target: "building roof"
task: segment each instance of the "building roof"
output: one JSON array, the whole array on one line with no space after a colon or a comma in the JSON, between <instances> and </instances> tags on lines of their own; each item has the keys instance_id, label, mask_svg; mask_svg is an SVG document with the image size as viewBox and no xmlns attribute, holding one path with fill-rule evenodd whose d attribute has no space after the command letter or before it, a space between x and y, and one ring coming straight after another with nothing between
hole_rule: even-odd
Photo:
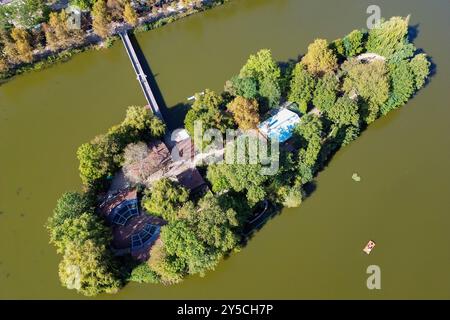
<instances>
[{"instance_id":1,"label":"building roof","mask_svg":"<svg viewBox=\"0 0 450 320\"><path fill-rule=\"evenodd\" d=\"M279 108L273 116L263 122L259 124L258 128L261 133L267 138L272 139L277 138L281 143L287 140L292 137L293 131L295 127L300 121L300 117L295 113L289 110L284 108Z\"/></svg>"},{"instance_id":2,"label":"building roof","mask_svg":"<svg viewBox=\"0 0 450 320\"><path fill-rule=\"evenodd\" d=\"M109 215L113 212L113 209L117 207L122 203L126 201L133 200L137 200L137 191L134 189L125 189L113 194L110 194L99 206L100 212L107 220Z\"/></svg>"},{"instance_id":3,"label":"building roof","mask_svg":"<svg viewBox=\"0 0 450 320\"><path fill-rule=\"evenodd\" d=\"M198 189L206 184L203 178L199 172L195 167L194 167L184 171L178 175L176 177L179 183L187 188L192 191L198 190Z\"/></svg>"},{"instance_id":4,"label":"building roof","mask_svg":"<svg viewBox=\"0 0 450 320\"><path fill-rule=\"evenodd\" d=\"M126 169L126 175L136 176L140 176L143 174L149 178L154 174L156 178L163 174L157 172L162 171L169 165L171 161L171 157L170 153L168 149L164 143L160 141L153 141L148 144L149 151L147 155L144 159L133 164L128 165Z\"/></svg>"}]
</instances>

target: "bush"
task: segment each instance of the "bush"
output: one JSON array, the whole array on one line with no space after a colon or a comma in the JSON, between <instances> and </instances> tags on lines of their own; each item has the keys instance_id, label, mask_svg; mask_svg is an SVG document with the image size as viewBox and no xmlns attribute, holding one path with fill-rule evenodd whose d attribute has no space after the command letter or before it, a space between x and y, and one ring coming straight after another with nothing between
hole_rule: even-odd
<instances>
[{"instance_id":1,"label":"bush","mask_svg":"<svg viewBox=\"0 0 450 320\"><path fill-rule=\"evenodd\" d=\"M151 269L148 264L149 263L142 263L133 269L130 276L129 281L131 281L141 283L151 283L155 284L160 283L160 278L157 273L152 270Z\"/></svg>"}]
</instances>

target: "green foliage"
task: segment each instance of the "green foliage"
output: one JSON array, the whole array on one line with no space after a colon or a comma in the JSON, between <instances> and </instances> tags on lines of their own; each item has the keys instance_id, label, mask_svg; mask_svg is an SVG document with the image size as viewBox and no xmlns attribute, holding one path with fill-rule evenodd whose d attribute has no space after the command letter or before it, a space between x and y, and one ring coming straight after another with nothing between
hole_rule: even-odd
<instances>
[{"instance_id":1,"label":"green foliage","mask_svg":"<svg viewBox=\"0 0 450 320\"><path fill-rule=\"evenodd\" d=\"M58 253L64 253L67 247L71 244L80 245L89 240L93 241L93 243L97 245L107 244L112 240L111 232L101 221L99 217L92 213L82 213L79 217L67 219L61 224L56 226L50 230L50 242L55 245Z\"/></svg>"},{"instance_id":2,"label":"green foliage","mask_svg":"<svg viewBox=\"0 0 450 320\"><path fill-rule=\"evenodd\" d=\"M214 192L219 192L231 189L237 192L245 192L250 205L251 206L264 199L266 192L264 188L264 184L268 179L270 177L261 173L262 168L260 164L242 164L236 163L234 164L213 164L208 166L207 177L211 184Z\"/></svg>"},{"instance_id":3,"label":"green foliage","mask_svg":"<svg viewBox=\"0 0 450 320\"><path fill-rule=\"evenodd\" d=\"M204 275L205 272L214 268L218 261L219 256L213 252L197 237L195 233L186 221L178 220L161 228L161 239L164 244L166 252L169 256L176 257L177 260L181 260L186 267L186 271L190 274L197 274Z\"/></svg>"},{"instance_id":4,"label":"green foliage","mask_svg":"<svg viewBox=\"0 0 450 320\"><path fill-rule=\"evenodd\" d=\"M164 177L163 179L159 180L152 186L151 190L146 190L146 195L142 202L143 207L151 214L163 217L166 221L173 221L176 219L178 208L189 199L189 191L177 183Z\"/></svg>"},{"instance_id":5,"label":"green foliage","mask_svg":"<svg viewBox=\"0 0 450 320\"><path fill-rule=\"evenodd\" d=\"M256 79L259 89L259 95L268 102L269 107L274 107L278 106L281 94L280 84L279 84L281 73L281 71L277 64L272 57L271 51L267 49L263 49L256 54L251 56L241 70L239 76L242 78L251 78Z\"/></svg>"},{"instance_id":6,"label":"green foliage","mask_svg":"<svg viewBox=\"0 0 450 320\"><path fill-rule=\"evenodd\" d=\"M106 135L102 135L97 137L90 142L80 146L77 152L77 156L80 162L79 170L84 186L93 187L109 176L113 175L121 164L123 159L123 151L128 144L144 140L148 140L161 137L165 131L165 125L160 119L151 114L147 107L141 107L132 106L127 109L126 118L121 124L111 128Z\"/></svg>"},{"instance_id":7,"label":"green foliage","mask_svg":"<svg viewBox=\"0 0 450 320\"><path fill-rule=\"evenodd\" d=\"M335 70L338 66L337 62L337 58L334 53L332 49L330 49L326 40L322 39L316 39L313 43L308 46L308 50L306 55L302 58L301 62L306 66L308 71L313 74L317 75L321 75Z\"/></svg>"},{"instance_id":8,"label":"green foliage","mask_svg":"<svg viewBox=\"0 0 450 320\"><path fill-rule=\"evenodd\" d=\"M294 187L290 188L286 188L284 197L283 202L283 206L287 207L288 208L295 208L300 206L302 202L303 198L303 190L300 183L297 183Z\"/></svg>"},{"instance_id":9,"label":"green foliage","mask_svg":"<svg viewBox=\"0 0 450 320\"><path fill-rule=\"evenodd\" d=\"M313 102L314 106L315 106L322 111L326 112L333 105L336 100L336 96L339 86L339 81L336 76L333 72L328 72L323 77L318 80L315 90L314 89Z\"/></svg>"},{"instance_id":10,"label":"green foliage","mask_svg":"<svg viewBox=\"0 0 450 320\"><path fill-rule=\"evenodd\" d=\"M198 139L195 139L195 122L201 123L201 135L202 137L205 131L211 128L217 129L224 133L226 129L233 126L233 122L230 116L223 113L221 109L223 102L222 98L212 90L206 89L203 95L197 94L196 99L191 108L186 115L184 122L186 130L187 130L191 137L194 137L194 141L198 144Z\"/></svg>"},{"instance_id":11,"label":"green foliage","mask_svg":"<svg viewBox=\"0 0 450 320\"><path fill-rule=\"evenodd\" d=\"M20 26L24 28L30 29L39 23L43 21L48 10L43 0L24 0L20 1L16 1L11 4L12 14L13 20Z\"/></svg>"},{"instance_id":12,"label":"green foliage","mask_svg":"<svg viewBox=\"0 0 450 320\"><path fill-rule=\"evenodd\" d=\"M376 53L390 59L396 52L404 50L407 43L407 38L409 17L405 18L399 17L393 17L389 20L381 23L379 27L371 29L369 32L366 48L368 52Z\"/></svg>"},{"instance_id":13,"label":"green foliage","mask_svg":"<svg viewBox=\"0 0 450 320\"><path fill-rule=\"evenodd\" d=\"M419 90L425 83L425 81L429 74L430 70L431 63L428 60L426 54L421 54L414 56L414 57L410 62L410 67L415 77L415 89Z\"/></svg>"},{"instance_id":14,"label":"green foliage","mask_svg":"<svg viewBox=\"0 0 450 320\"><path fill-rule=\"evenodd\" d=\"M89 240L80 245L73 243L69 243L64 253L63 259L59 266L59 276L62 284L69 289L74 289L87 296L93 296L102 293L116 293L122 284L118 279L116 270L111 256L104 245L96 245L93 241Z\"/></svg>"},{"instance_id":15,"label":"green foliage","mask_svg":"<svg viewBox=\"0 0 450 320\"><path fill-rule=\"evenodd\" d=\"M322 147L321 145L323 125L322 121L317 116L311 115L307 115L303 117L303 121L296 128L296 134L301 137L302 141L301 145L303 146L298 153L298 176L297 181L301 184L305 184L312 181L314 175L318 165L317 161Z\"/></svg>"},{"instance_id":16,"label":"green foliage","mask_svg":"<svg viewBox=\"0 0 450 320\"><path fill-rule=\"evenodd\" d=\"M142 263L134 268L131 273L129 280L134 282L143 283L151 283L155 284L160 283L160 276L149 267L148 263Z\"/></svg>"},{"instance_id":17,"label":"green foliage","mask_svg":"<svg viewBox=\"0 0 450 320\"><path fill-rule=\"evenodd\" d=\"M79 217L84 212L92 211L92 206L90 201L85 194L81 194L77 192L65 192L57 202L53 215L49 220L47 225L49 229L60 225L67 219L71 219Z\"/></svg>"},{"instance_id":18,"label":"green foliage","mask_svg":"<svg viewBox=\"0 0 450 320\"><path fill-rule=\"evenodd\" d=\"M336 102L327 110L326 114L328 118L339 126L350 126L348 125L358 126L359 124L360 117L357 103L351 99L347 96L343 96L338 98Z\"/></svg>"},{"instance_id":19,"label":"green foliage","mask_svg":"<svg viewBox=\"0 0 450 320\"><path fill-rule=\"evenodd\" d=\"M378 60L368 63L364 63L354 60L350 60L343 64L342 68L346 74L343 84L343 90L351 96L356 93L359 96L364 100L363 119L368 123L373 122L379 115L380 106L383 105L388 98L389 94L389 89L388 72L384 61Z\"/></svg>"},{"instance_id":20,"label":"green foliage","mask_svg":"<svg viewBox=\"0 0 450 320\"><path fill-rule=\"evenodd\" d=\"M221 253L228 252L236 246L238 239L233 229L238 226L237 214L235 210L231 208L226 208L222 207L223 202L217 197L208 192L204 197L199 200L197 208L190 204L189 204L182 209L180 213L180 217L188 222L189 226L195 233L197 238L199 239L214 251Z\"/></svg>"},{"instance_id":21,"label":"green foliage","mask_svg":"<svg viewBox=\"0 0 450 320\"><path fill-rule=\"evenodd\" d=\"M229 89L229 93L233 95L234 96L241 96L247 99L254 99L258 97L258 84L255 78L247 77L242 78L237 76L234 76L230 81L231 88Z\"/></svg>"},{"instance_id":22,"label":"green foliage","mask_svg":"<svg viewBox=\"0 0 450 320\"><path fill-rule=\"evenodd\" d=\"M343 38L342 42L343 46L345 49L345 56L350 57L356 56L357 55L364 51L364 45L363 41L364 37L364 33L362 31L358 30L353 30L352 32Z\"/></svg>"},{"instance_id":23,"label":"green foliage","mask_svg":"<svg viewBox=\"0 0 450 320\"><path fill-rule=\"evenodd\" d=\"M315 78L307 71L302 63L297 63L292 73L292 78L290 86L290 91L288 99L289 101L297 103L302 113L306 113L308 104L312 101L313 95L316 83Z\"/></svg>"},{"instance_id":24,"label":"green foliage","mask_svg":"<svg viewBox=\"0 0 450 320\"><path fill-rule=\"evenodd\" d=\"M184 260L180 259L175 256L170 256L167 252L165 246L162 241L158 241L152 246L150 254L150 258L148 262L150 269L156 273L160 280L164 284L173 284L178 283L182 281L183 277L186 273L186 264ZM164 227L162 231L164 231Z\"/></svg>"},{"instance_id":25,"label":"green foliage","mask_svg":"<svg viewBox=\"0 0 450 320\"><path fill-rule=\"evenodd\" d=\"M88 10L91 9L95 1L93 0L70 0L70 4L74 6L84 10Z\"/></svg>"},{"instance_id":26,"label":"green foliage","mask_svg":"<svg viewBox=\"0 0 450 320\"><path fill-rule=\"evenodd\" d=\"M385 104L381 108L381 113L386 114L391 110L397 108L402 105L406 103L414 91L415 87L415 75L411 69L408 61L402 60L401 62L394 64L389 64L389 78L391 89L389 93L389 97Z\"/></svg>"}]
</instances>

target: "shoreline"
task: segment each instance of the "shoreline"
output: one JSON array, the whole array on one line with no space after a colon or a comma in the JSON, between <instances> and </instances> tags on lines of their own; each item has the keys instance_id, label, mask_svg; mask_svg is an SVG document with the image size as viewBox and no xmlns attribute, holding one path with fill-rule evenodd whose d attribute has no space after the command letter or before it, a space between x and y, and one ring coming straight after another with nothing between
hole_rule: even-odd
<instances>
[{"instance_id":1,"label":"shoreline","mask_svg":"<svg viewBox=\"0 0 450 320\"><path fill-rule=\"evenodd\" d=\"M156 17L146 17L139 20L139 24L133 28L124 22L116 23L111 34L107 38L103 39L93 33L87 33L82 43L66 49L54 51L45 48L36 53L37 59L30 63L20 63L4 73L0 73L0 86L10 81L15 77L29 72L43 70L59 63L69 61L74 55L91 50L100 50L110 48L119 37L119 31L127 30L135 34L151 31L195 14L203 12L227 3L231 0L207 0L202 2L202 4L199 8L194 6L181 8L168 14L163 14Z\"/></svg>"}]
</instances>

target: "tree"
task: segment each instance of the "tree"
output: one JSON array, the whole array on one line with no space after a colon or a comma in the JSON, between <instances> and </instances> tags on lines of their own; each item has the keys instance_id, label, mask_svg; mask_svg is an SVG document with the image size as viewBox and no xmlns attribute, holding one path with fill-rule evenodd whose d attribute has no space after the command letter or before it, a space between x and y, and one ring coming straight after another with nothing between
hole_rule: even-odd
<instances>
[{"instance_id":1,"label":"tree","mask_svg":"<svg viewBox=\"0 0 450 320\"><path fill-rule=\"evenodd\" d=\"M65 220L69 219L73 219L78 217L85 212L92 211L92 206L90 201L85 194L81 194L77 192L66 192L58 200L52 216L48 221L47 228L52 229L63 224Z\"/></svg>"},{"instance_id":2,"label":"tree","mask_svg":"<svg viewBox=\"0 0 450 320\"><path fill-rule=\"evenodd\" d=\"M2 46L2 52L6 63L11 64L15 64L20 62L19 55L17 51L17 48L13 40L9 31L7 30L0 30L0 38Z\"/></svg>"},{"instance_id":3,"label":"tree","mask_svg":"<svg viewBox=\"0 0 450 320\"><path fill-rule=\"evenodd\" d=\"M265 78L261 81L260 85L259 94L262 98L266 100L269 107L271 108L278 107L279 105L280 100L281 96L281 91L278 80L276 80L269 78Z\"/></svg>"},{"instance_id":4,"label":"tree","mask_svg":"<svg viewBox=\"0 0 450 320\"><path fill-rule=\"evenodd\" d=\"M234 230L239 224L236 211L232 208L223 206L220 196L216 196L211 193L207 193L204 197L199 200L197 207L194 207L190 202L181 209L179 214L180 218L186 221L190 227L195 233L197 238L199 239L209 247L221 254L230 251L237 245L238 239Z\"/></svg>"},{"instance_id":5,"label":"tree","mask_svg":"<svg viewBox=\"0 0 450 320\"><path fill-rule=\"evenodd\" d=\"M355 60L351 60L346 62L341 66L345 74L345 78L343 84L343 90L351 96L355 93L364 100L363 119L368 123L373 122L379 115L380 106L383 105L388 98L389 92L389 86L388 71L384 61L378 60L368 63L362 63Z\"/></svg>"},{"instance_id":6,"label":"tree","mask_svg":"<svg viewBox=\"0 0 450 320\"><path fill-rule=\"evenodd\" d=\"M74 6L84 10L88 10L92 8L94 1L95 0L70 0L70 4Z\"/></svg>"},{"instance_id":7,"label":"tree","mask_svg":"<svg viewBox=\"0 0 450 320\"><path fill-rule=\"evenodd\" d=\"M289 208L295 208L300 206L302 202L304 196L303 194L303 190L301 186L301 183L296 183L295 185L287 190L286 190L283 203L283 206Z\"/></svg>"},{"instance_id":8,"label":"tree","mask_svg":"<svg viewBox=\"0 0 450 320\"><path fill-rule=\"evenodd\" d=\"M251 55L246 64L242 68L238 77L245 78L251 78L256 79L259 89L259 95L264 99L266 99L270 107L274 107L278 105L281 94L280 85L279 83L281 74L280 69L272 56L271 51L267 49L263 49L254 55Z\"/></svg>"},{"instance_id":9,"label":"tree","mask_svg":"<svg viewBox=\"0 0 450 320\"><path fill-rule=\"evenodd\" d=\"M132 26L136 26L138 22L138 17L136 12L129 1L126 1L124 7L123 15L126 22Z\"/></svg>"},{"instance_id":10,"label":"tree","mask_svg":"<svg viewBox=\"0 0 450 320\"><path fill-rule=\"evenodd\" d=\"M397 17L392 17L390 20L382 22L379 26L370 30L366 46L367 51L379 54L387 58L391 58L394 54L403 50L408 46L408 42L407 37L408 31L409 15L407 18Z\"/></svg>"},{"instance_id":11,"label":"tree","mask_svg":"<svg viewBox=\"0 0 450 320\"><path fill-rule=\"evenodd\" d=\"M306 114L308 104L310 103L313 97L313 94L316 83L315 78L306 70L305 66L301 63L297 63L292 73L292 79L290 85L289 101L294 102L299 106L301 112Z\"/></svg>"},{"instance_id":12,"label":"tree","mask_svg":"<svg viewBox=\"0 0 450 320\"><path fill-rule=\"evenodd\" d=\"M415 83L415 89L419 90L425 83L425 81L428 76L430 71L430 67L431 63L428 60L426 54L421 53L423 54L417 54L410 62L410 67L415 77L414 81Z\"/></svg>"},{"instance_id":13,"label":"tree","mask_svg":"<svg viewBox=\"0 0 450 320\"><path fill-rule=\"evenodd\" d=\"M48 26L47 24L46 28L46 32L45 32L47 43L53 51L59 48L66 48L75 43L81 41L81 36L78 30L70 30L68 24L67 25L68 16L65 10L62 10L59 14L55 12L50 13Z\"/></svg>"},{"instance_id":14,"label":"tree","mask_svg":"<svg viewBox=\"0 0 450 320\"><path fill-rule=\"evenodd\" d=\"M262 174L262 167L260 164L236 163L231 164L213 164L208 166L207 177L211 184L214 192L219 192L232 189L237 192L245 192L248 201L251 206L264 199L266 192L263 184L268 180L269 176Z\"/></svg>"},{"instance_id":15,"label":"tree","mask_svg":"<svg viewBox=\"0 0 450 320\"><path fill-rule=\"evenodd\" d=\"M343 38L342 42L345 49L345 56L350 57L356 56L357 55L361 53L364 49L364 44L363 42L364 34L362 31L358 30L353 30L353 31Z\"/></svg>"},{"instance_id":16,"label":"tree","mask_svg":"<svg viewBox=\"0 0 450 320\"><path fill-rule=\"evenodd\" d=\"M98 35L103 38L106 38L109 34L109 26L110 18L107 11L106 4L105 0L98 0L94 3L92 12L93 20L93 24L94 32Z\"/></svg>"},{"instance_id":17,"label":"tree","mask_svg":"<svg viewBox=\"0 0 450 320\"><path fill-rule=\"evenodd\" d=\"M162 284L175 284L181 282L183 279L183 277L186 273L186 265L185 260L179 259L175 256L170 256L167 252L164 244L161 240L157 240L151 249L148 264L151 270L155 272L160 279ZM163 227L162 230L163 232L165 227Z\"/></svg>"},{"instance_id":18,"label":"tree","mask_svg":"<svg viewBox=\"0 0 450 320\"><path fill-rule=\"evenodd\" d=\"M358 104L347 96L343 96L338 98L336 102L328 109L326 114L329 119L333 122L339 126L351 126L349 125L358 126L360 117L358 111Z\"/></svg>"},{"instance_id":19,"label":"tree","mask_svg":"<svg viewBox=\"0 0 450 320\"><path fill-rule=\"evenodd\" d=\"M6 73L9 69L9 65L6 58L4 56L0 55L0 74L2 74Z\"/></svg>"},{"instance_id":20,"label":"tree","mask_svg":"<svg viewBox=\"0 0 450 320\"><path fill-rule=\"evenodd\" d=\"M403 60L402 61L394 64L389 64L389 77L390 85L391 89L389 93L389 97L386 102L386 103L381 106L381 113L386 114L391 110L397 108L406 103L414 91L415 87L415 73L411 70L409 61Z\"/></svg>"},{"instance_id":21,"label":"tree","mask_svg":"<svg viewBox=\"0 0 450 320\"><path fill-rule=\"evenodd\" d=\"M225 87L225 91L229 93L233 96L242 96L247 99L254 99L258 97L258 84L255 78L247 77L243 78L236 76L227 82Z\"/></svg>"},{"instance_id":22,"label":"tree","mask_svg":"<svg viewBox=\"0 0 450 320\"><path fill-rule=\"evenodd\" d=\"M11 32L11 36L12 38L15 42L15 46L17 50L18 56L19 59L23 62L29 63L32 62L33 58L33 50L31 45L29 36L28 32L24 29L20 28L14 28Z\"/></svg>"},{"instance_id":23,"label":"tree","mask_svg":"<svg viewBox=\"0 0 450 320\"><path fill-rule=\"evenodd\" d=\"M295 130L296 134L301 137L302 141L300 145L304 146L298 151L298 162L297 166L298 172L297 182L302 185L311 181L319 165L317 162L322 146L321 142L322 140L323 124L320 118L311 114L303 116L303 122L297 126Z\"/></svg>"},{"instance_id":24,"label":"tree","mask_svg":"<svg viewBox=\"0 0 450 320\"><path fill-rule=\"evenodd\" d=\"M20 0L22 1L17 1L12 4L12 14L18 26L27 29L31 29L39 23L43 21L45 14L48 10L43 0Z\"/></svg>"},{"instance_id":25,"label":"tree","mask_svg":"<svg viewBox=\"0 0 450 320\"><path fill-rule=\"evenodd\" d=\"M302 58L301 62L306 66L308 71L311 73L319 76L328 72L334 71L337 67L337 59L335 55L328 45L327 41L323 39L316 39L313 43L308 46L308 50L306 55Z\"/></svg>"},{"instance_id":26,"label":"tree","mask_svg":"<svg viewBox=\"0 0 450 320\"><path fill-rule=\"evenodd\" d=\"M274 60L271 53L270 49L262 49L254 55L251 55L246 63L242 68L240 72L240 77L245 78L247 77L256 79L259 82L266 78L268 78L276 80L280 77L281 73L280 69Z\"/></svg>"},{"instance_id":27,"label":"tree","mask_svg":"<svg viewBox=\"0 0 450 320\"><path fill-rule=\"evenodd\" d=\"M227 130L225 129L233 127L232 119L221 111L221 109L223 102L222 97L217 94L212 90L206 89L203 95L197 94L196 99L191 108L186 115L184 122L186 130L187 130L191 137L195 137L194 129L196 120L201 123L202 129L202 137L206 130L211 128L220 130L223 134ZM198 140L199 139L193 139L197 147L202 146Z\"/></svg>"},{"instance_id":28,"label":"tree","mask_svg":"<svg viewBox=\"0 0 450 320\"><path fill-rule=\"evenodd\" d=\"M151 283L156 284L161 282L159 275L156 272L152 270L148 264L149 263L143 263L133 268L129 280L134 282L143 283Z\"/></svg>"},{"instance_id":29,"label":"tree","mask_svg":"<svg viewBox=\"0 0 450 320\"><path fill-rule=\"evenodd\" d=\"M112 127L107 134L98 136L91 141L80 146L77 151L77 156L80 162L79 171L80 169L80 175L84 185L93 187L109 176L112 176L123 162L123 151L128 144L144 140L149 140L153 138L161 137L165 131L165 126L160 119L151 114L148 108L132 106L127 109L126 119L120 125Z\"/></svg>"},{"instance_id":30,"label":"tree","mask_svg":"<svg viewBox=\"0 0 450 320\"><path fill-rule=\"evenodd\" d=\"M159 163L154 163L152 158L147 160L150 150L145 142L141 142L129 144L124 150L124 154L123 171L126 178L130 181L135 184L144 183L149 176L158 168Z\"/></svg>"},{"instance_id":31,"label":"tree","mask_svg":"<svg viewBox=\"0 0 450 320\"><path fill-rule=\"evenodd\" d=\"M147 107L141 106L131 106L127 108L125 120L122 122L121 126L127 128L127 130L133 131L134 135L133 139L139 138L143 139L160 138L165 134L166 127L163 121L157 117L153 115Z\"/></svg>"},{"instance_id":32,"label":"tree","mask_svg":"<svg viewBox=\"0 0 450 320\"><path fill-rule=\"evenodd\" d=\"M142 202L143 207L151 214L163 217L166 221L176 221L178 209L189 199L189 191L185 188L177 183L167 178L163 178L155 183L150 190L146 192L146 195Z\"/></svg>"},{"instance_id":33,"label":"tree","mask_svg":"<svg viewBox=\"0 0 450 320\"><path fill-rule=\"evenodd\" d=\"M231 112L236 123L238 124L239 128L243 130L256 129L259 122L259 109L258 104L256 100L250 100L240 96L238 96L232 101L227 105L227 109Z\"/></svg>"},{"instance_id":34,"label":"tree","mask_svg":"<svg viewBox=\"0 0 450 320\"><path fill-rule=\"evenodd\" d=\"M93 213L86 212L78 216L79 217L65 219L62 224L56 226L50 229L50 241L57 249L57 253L64 253L65 249L71 244L80 245L89 240L98 245L108 245L112 238L111 231L103 224L98 216Z\"/></svg>"},{"instance_id":35,"label":"tree","mask_svg":"<svg viewBox=\"0 0 450 320\"><path fill-rule=\"evenodd\" d=\"M322 111L325 112L333 105L336 100L336 96L339 88L339 81L336 76L333 72L330 72L325 74L322 78L319 79L315 88L313 96L313 105Z\"/></svg>"},{"instance_id":36,"label":"tree","mask_svg":"<svg viewBox=\"0 0 450 320\"><path fill-rule=\"evenodd\" d=\"M169 256L176 257L175 259L180 260L185 264L187 272L190 274L200 274L202 277L206 271L214 269L220 256L216 253L208 248L206 244L201 241L186 221L179 220L162 227L161 232L161 239L164 244L166 252Z\"/></svg>"},{"instance_id":37,"label":"tree","mask_svg":"<svg viewBox=\"0 0 450 320\"><path fill-rule=\"evenodd\" d=\"M98 246L93 241L89 240L80 245L74 243L70 243L65 250L63 258L59 266L59 276L62 284L69 289L74 289L87 296L93 296L102 293L116 293L122 284L119 279L111 256L107 251L104 245Z\"/></svg>"}]
</instances>

